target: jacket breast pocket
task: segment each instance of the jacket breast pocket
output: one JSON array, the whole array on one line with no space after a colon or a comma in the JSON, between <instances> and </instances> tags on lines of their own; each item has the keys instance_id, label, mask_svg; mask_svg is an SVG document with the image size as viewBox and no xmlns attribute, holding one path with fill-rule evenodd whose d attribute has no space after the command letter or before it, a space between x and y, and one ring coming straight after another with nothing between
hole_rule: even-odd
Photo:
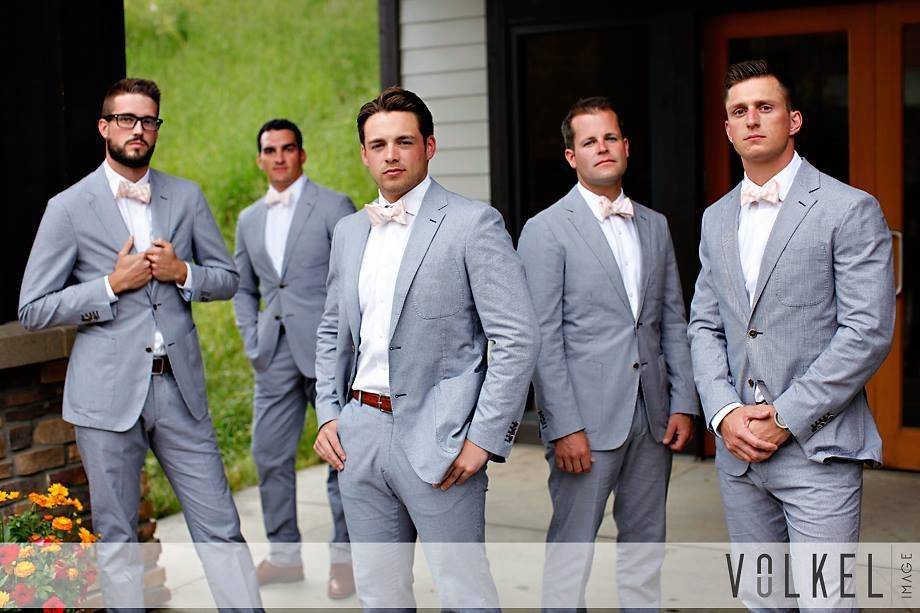
<instances>
[{"instance_id":1,"label":"jacket breast pocket","mask_svg":"<svg viewBox=\"0 0 920 613\"><path fill-rule=\"evenodd\" d=\"M777 299L784 305L794 307L809 306L819 304L828 298L831 286L831 265L827 245L820 244L816 246L787 248L782 254L775 270L776 292Z\"/></svg>"},{"instance_id":2,"label":"jacket breast pocket","mask_svg":"<svg viewBox=\"0 0 920 613\"><path fill-rule=\"evenodd\" d=\"M456 262L448 257L433 262L424 263L417 273L412 286L412 301L417 314L423 319L437 319L453 316L462 309L462 288L463 278Z\"/></svg>"}]
</instances>

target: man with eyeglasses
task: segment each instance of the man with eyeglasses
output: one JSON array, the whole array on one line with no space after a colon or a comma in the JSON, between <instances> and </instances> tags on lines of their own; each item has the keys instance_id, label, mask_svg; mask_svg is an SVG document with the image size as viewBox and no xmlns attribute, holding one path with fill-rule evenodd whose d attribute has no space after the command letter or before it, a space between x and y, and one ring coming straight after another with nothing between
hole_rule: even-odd
<instances>
[{"instance_id":1,"label":"man with eyeglasses","mask_svg":"<svg viewBox=\"0 0 920 613\"><path fill-rule=\"evenodd\" d=\"M191 301L229 300L238 288L239 276L199 186L149 168L158 135L160 91L153 81L127 78L114 84L105 95L98 129L105 142L105 159L98 169L49 201L31 251L21 289L19 315L23 326L31 331L59 325L78 326L65 383L62 417L75 426L77 445L89 479L94 531L101 533L104 542L98 549L107 608L142 608L143 559L137 546L120 544L136 542L141 469L148 449L153 450L181 503L218 607L257 608L261 606L252 560L240 530L240 520L229 489L208 410L198 333L192 318Z\"/></svg>"}]
</instances>

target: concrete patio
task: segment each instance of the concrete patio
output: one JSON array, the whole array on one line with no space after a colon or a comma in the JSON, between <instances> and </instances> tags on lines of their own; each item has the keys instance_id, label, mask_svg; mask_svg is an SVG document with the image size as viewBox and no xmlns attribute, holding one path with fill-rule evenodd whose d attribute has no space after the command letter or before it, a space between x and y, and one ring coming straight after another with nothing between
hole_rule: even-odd
<instances>
[{"instance_id":1,"label":"concrete patio","mask_svg":"<svg viewBox=\"0 0 920 613\"><path fill-rule=\"evenodd\" d=\"M505 607L531 608L539 604L543 545L552 510L546 488L548 469L539 446L518 444L508 464L491 464L486 518L491 566ZM724 554L714 544L727 541L714 463L679 455L674 462L668 505L668 555L665 568L670 578L664 587L662 606L681 606L679 594L689 590L705 592L708 586L695 584L693 572L710 563L722 578L725 572ZM357 597L332 602L325 595L328 561L325 541L332 527L325 495L325 466L317 466L298 472L299 520L304 542L305 582L266 586L261 592L266 608L358 607ZM868 469L866 473L862 517L862 539L864 543L911 543L915 561L920 555L920 474ZM170 545L189 542L188 530L181 514L161 519L156 533L165 546L160 564L165 566L173 607L184 608L207 606L208 590L200 565L188 546ZM601 529L594 573L588 587L588 606L608 606L615 601L612 561L616 531L609 512ZM235 494L244 532L257 563L267 552L257 489L249 488ZM437 606L437 596L422 555L416 557L416 591L419 607Z\"/></svg>"}]
</instances>

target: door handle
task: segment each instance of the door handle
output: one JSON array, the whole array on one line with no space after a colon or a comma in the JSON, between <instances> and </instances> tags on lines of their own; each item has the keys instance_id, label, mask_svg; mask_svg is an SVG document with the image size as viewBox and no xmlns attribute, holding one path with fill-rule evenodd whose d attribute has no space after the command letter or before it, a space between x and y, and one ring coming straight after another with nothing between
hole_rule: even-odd
<instances>
[{"instance_id":1,"label":"door handle","mask_svg":"<svg viewBox=\"0 0 920 613\"><path fill-rule=\"evenodd\" d=\"M903 235L903 231L891 230L892 239L897 239L897 260L896 283L896 297L902 293L903 287L904 246Z\"/></svg>"}]
</instances>

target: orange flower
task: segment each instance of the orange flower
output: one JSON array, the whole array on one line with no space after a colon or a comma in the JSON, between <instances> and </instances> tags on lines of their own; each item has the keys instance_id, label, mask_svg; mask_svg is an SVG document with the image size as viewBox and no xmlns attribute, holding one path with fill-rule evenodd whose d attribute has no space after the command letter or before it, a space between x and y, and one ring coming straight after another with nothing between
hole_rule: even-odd
<instances>
[{"instance_id":1,"label":"orange flower","mask_svg":"<svg viewBox=\"0 0 920 613\"><path fill-rule=\"evenodd\" d=\"M61 551L61 545L56 542L49 542L41 547L41 551L44 553L55 553Z\"/></svg>"},{"instance_id":2,"label":"orange flower","mask_svg":"<svg viewBox=\"0 0 920 613\"><path fill-rule=\"evenodd\" d=\"M84 527L79 528L79 536L82 543L92 543L96 542L97 538L96 536Z\"/></svg>"},{"instance_id":3,"label":"orange flower","mask_svg":"<svg viewBox=\"0 0 920 613\"><path fill-rule=\"evenodd\" d=\"M67 504L72 506L79 512L83 512L83 506L79 499L72 498L67 500Z\"/></svg>"},{"instance_id":4,"label":"orange flower","mask_svg":"<svg viewBox=\"0 0 920 613\"><path fill-rule=\"evenodd\" d=\"M75 568L68 568L67 571L67 576L68 580L73 581L77 580L79 577L79 571Z\"/></svg>"},{"instance_id":5,"label":"orange flower","mask_svg":"<svg viewBox=\"0 0 920 613\"><path fill-rule=\"evenodd\" d=\"M29 557L33 553L34 549L32 546L26 546L19 549L18 558L23 559Z\"/></svg>"},{"instance_id":6,"label":"orange flower","mask_svg":"<svg viewBox=\"0 0 920 613\"><path fill-rule=\"evenodd\" d=\"M47 514L43 516L43 519L46 521L50 521L54 519L54 516L49 514Z\"/></svg>"},{"instance_id":7,"label":"orange flower","mask_svg":"<svg viewBox=\"0 0 920 613\"><path fill-rule=\"evenodd\" d=\"M14 573L16 577L21 578L26 578L32 575L35 571L35 566L33 563L26 561L21 561L16 564L14 568Z\"/></svg>"},{"instance_id":8,"label":"orange flower","mask_svg":"<svg viewBox=\"0 0 920 613\"><path fill-rule=\"evenodd\" d=\"M46 496L39 494L33 492L28 495L29 500L38 506L44 508L50 508L54 506L53 502Z\"/></svg>"},{"instance_id":9,"label":"orange flower","mask_svg":"<svg viewBox=\"0 0 920 613\"><path fill-rule=\"evenodd\" d=\"M73 522L71 519L64 517L56 517L52 522L52 528L63 531L68 532L73 529Z\"/></svg>"}]
</instances>

